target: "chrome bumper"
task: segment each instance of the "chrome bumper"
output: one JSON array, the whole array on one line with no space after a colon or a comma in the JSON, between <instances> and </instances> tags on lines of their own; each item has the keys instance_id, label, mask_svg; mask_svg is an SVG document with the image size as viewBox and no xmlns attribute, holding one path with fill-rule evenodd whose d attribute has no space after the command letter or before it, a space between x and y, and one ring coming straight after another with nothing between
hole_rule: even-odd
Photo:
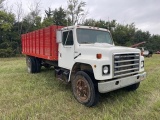
<instances>
[{"instance_id":1,"label":"chrome bumper","mask_svg":"<svg viewBox=\"0 0 160 120\"><path fill-rule=\"evenodd\" d=\"M146 72L145 72L131 76L123 78L117 79L112 81L100 82L98 84L98 89L100 93L104 93L115 90L121 88L134 84L140 82L146 78Z\"/></svg>"}]
</instances>

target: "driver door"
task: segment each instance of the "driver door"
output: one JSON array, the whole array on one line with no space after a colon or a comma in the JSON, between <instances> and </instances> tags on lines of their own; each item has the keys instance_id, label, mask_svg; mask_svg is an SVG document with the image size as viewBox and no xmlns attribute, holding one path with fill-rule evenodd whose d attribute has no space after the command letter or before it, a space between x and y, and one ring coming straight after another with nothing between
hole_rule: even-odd
<instances>
[{"instance_id":1,"label":"driver door","mask_svg":"<svg viewBox=\"0 0 160 120\"><path fill-rule=\"evenodd\" d=\"M62 34L62 43L60 43L59 48L59 56L58 54L59 59L58 63L59 67L65 68L68 69L72 69L72 67L74 63L74 44L73 31L71 30L67 31L64 31Z\"/></svg>"}]
</instances>

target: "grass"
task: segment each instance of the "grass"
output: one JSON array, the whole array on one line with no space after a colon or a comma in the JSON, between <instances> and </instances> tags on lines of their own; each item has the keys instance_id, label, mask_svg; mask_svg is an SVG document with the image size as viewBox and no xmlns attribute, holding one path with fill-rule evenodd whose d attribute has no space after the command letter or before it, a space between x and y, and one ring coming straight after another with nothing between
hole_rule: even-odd
<instances>
[{"instance_id":1,"label":"grass","mask_svg":"<svg viewBox=\"0 0 160 120\"><path fill-rule=\"evenodd\" d=\"M31 74L27 73L25 62L25 58L21 57L15 58L0 58L0 120L27 120L25 119L34 120L96 120L159 120L160 116L160 55L153 55L153 58L145 58L145 69L147 72L147 79L144 80L136 91L132 92L127 92L123 90L119 90L105 94L101 94L99 103L96 107L88 108L78 103L74 98L71 91L71 86L62 83L54 78L54 71L52 68L47 70L44 67L40 73L36 74Z\"/></svg>"}]
</instances>

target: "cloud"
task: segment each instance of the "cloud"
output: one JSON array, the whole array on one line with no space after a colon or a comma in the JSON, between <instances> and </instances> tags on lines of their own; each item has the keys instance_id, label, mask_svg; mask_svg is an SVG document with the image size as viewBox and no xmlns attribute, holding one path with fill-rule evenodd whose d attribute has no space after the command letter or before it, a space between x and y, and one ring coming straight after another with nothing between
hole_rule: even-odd
<instances>
[{"instance_id":1,"label":"cloud","mask_svg":"<svg viewBox=\"0 0 160 120\"><path fill-rule=\"evenodd\" d=\"M97 1L99 0L93 0L91 3L91 0L87 0L87 5L90 9L89 13L89 17L97 19L101 19L108 20L108 16L110 20L114 19L123 24L126 24L135 23L138 28L143 30L145 31L149 31L153 34L160 34L160 27L158 27L160 22L160 18L159 14L160 10L160 1L158 0L135 0L131 1L127 0L103 0Z\"/></svg>"}]
</instances>

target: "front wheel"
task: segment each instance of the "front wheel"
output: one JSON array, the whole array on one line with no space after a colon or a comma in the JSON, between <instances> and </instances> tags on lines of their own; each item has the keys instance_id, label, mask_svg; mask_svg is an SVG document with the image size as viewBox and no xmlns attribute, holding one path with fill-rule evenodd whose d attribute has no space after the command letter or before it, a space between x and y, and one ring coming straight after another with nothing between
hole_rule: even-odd
<instances>
[{"instance_id":1,"label":"front wheel","mask_svg":"<svg viewBox=\"0 0 160 120\"><path fill-rule=\"evenodd\" d=\"M95 80L92 77L94 76L89 76L89 73L87 73L83 71L79 71L79 73L78 71L75 77L76 78L72 80L72 88L74 96L78 102L88 107L90 107L96 105L98 101L98 89L97 89Z\"/></svg>"}]
</instances>

